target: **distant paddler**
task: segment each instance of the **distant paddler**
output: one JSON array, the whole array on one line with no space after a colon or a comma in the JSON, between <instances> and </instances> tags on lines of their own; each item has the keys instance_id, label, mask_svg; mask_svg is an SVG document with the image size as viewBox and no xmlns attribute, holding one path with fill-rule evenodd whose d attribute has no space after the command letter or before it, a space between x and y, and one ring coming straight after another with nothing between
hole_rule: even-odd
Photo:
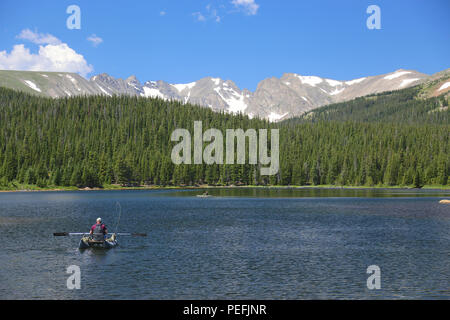
<instances>
[{"instance_id":1,"label":"distant paddler","mask_svg":"<svg viewBox=\"0 0 450 320\"><path fill-rule=\"evenodd\" d=\"M442 204L450 204L450 200L444 199L442 200L440 200L439 203Z\"/></svg>"},{"instance_id":2,"label":"distant paddler","mask_svg":"<svg viewBox=\"0 0 450 320\"><path fill-rule=\"evenodd\" d=\"M104 241L105 237L108 232L106 227L105 224L102 223L102 219L100 217L96 219L96 224L93 225L90 230L90 235L91 235L93 240L96 241Z\"/></svg>"},{"instance_id":3,"label":"distant paddler","mask_svg":"<svg viewBox=\"0 0 450 320\"><path fill-rule=\"evenodd\" d=\"M205 191L203 194L199 195L197 195L197 197L206 198L206 197L210 197L209 193L207 192L209 191Z\"/></svg>"}]
</instances>

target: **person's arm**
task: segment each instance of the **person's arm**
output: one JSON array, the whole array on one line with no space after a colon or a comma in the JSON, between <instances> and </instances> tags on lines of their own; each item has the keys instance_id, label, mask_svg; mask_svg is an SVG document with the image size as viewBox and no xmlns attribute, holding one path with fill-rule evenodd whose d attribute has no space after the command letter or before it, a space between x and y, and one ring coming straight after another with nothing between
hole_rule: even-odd
<instances>
[{"instance_id":1,"label":"person's arm","mask_svg":"<svg viewBox=\"0 0 450 320\"><path fill-rule=\"evenodd\" d=\"M106 225L104 225L104 234L107 234L108 233Z\"/></svg>"}]
</instances>

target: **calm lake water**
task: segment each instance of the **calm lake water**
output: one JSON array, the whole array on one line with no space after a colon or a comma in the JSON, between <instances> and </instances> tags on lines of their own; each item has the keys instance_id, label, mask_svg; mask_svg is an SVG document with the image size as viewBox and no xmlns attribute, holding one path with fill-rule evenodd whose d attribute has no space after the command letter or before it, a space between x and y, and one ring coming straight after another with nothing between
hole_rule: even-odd
<instances>
[{"instance_id":1,"label":"calm lake water","mask_svg":"<svg viewBox=\"0 0 450 320\"><path fill-rule=\"evenodd\" d=\"M436 299L450 299L450 206L437 203L441 199L450 197L449 191L307 189L220 189L208 190L214 197L200 198L201 190L37 192L0 193L0 238L2 245L0 252L0 299L408 299L413 298ZM118 232L146 232L148 237L119 237L119 246L109 250L78 250L79 236L53 237L53 232L86 232L100 215L113 232L119 217L116 201L123 207ZM378 265L381 270L381 290L368 290L366 283L368 276L366 270L369 265ZM81 272L81 290L68 290L66 268L71 265L79 265Z\"/></svg>"}]
</instances>

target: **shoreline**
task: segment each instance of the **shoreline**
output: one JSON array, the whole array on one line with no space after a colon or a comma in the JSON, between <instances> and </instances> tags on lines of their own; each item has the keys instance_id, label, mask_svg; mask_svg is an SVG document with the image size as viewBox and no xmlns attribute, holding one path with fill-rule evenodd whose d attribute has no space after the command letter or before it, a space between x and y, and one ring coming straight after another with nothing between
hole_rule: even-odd
<instances>
[{"instance_id":1,"label":"shoreline","mask_svg":"<svg viewBox=\"0 0 450 320\"><path fill-rule=\"evenodd\" d=\"M184 190L189 189L193 190L198 189L200 190L205 189L231 189L250 188L273 189L324 189L347 190L371 190L369 189L378 190L386 189L403 190L414 190L418 191L423 190L450 191L450 186L442 186L426 185L421 188L417 188L405 186L336 186L332 185L302 186L297 186L293 185L289 186L271 186L249 185L237 186L233 185L229 186L212 186L208 185L192 186L149 186L127 187L112 185L108 185L103 188L93 188L61 187L39 188L35 186L29 186L33 188L15 189L0 189L0 193L15 192L46 192L79 191L112 191L117 190L121 191L130 190Z\"/></svg>"}]
</instances>

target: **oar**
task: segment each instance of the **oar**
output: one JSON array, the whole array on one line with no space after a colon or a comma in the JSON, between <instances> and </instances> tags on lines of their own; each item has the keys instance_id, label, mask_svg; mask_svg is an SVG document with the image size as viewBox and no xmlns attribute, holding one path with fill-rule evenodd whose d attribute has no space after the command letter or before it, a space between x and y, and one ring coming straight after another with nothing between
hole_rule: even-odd
<instances>
[{"instance_id":1,"label":"oar","mask_svg":"<svg viewBox=\"0 0 450 320\"><path fill-rule=\"evenodd\" d=\"M60 232L56 232L58 233L53 233L54 236L75 236L84 235L88 233L76 233ZM145 233L116 233L117 235L124 236L138 236L145 237L148 235Z\"/></svg>"}]
</instances>

